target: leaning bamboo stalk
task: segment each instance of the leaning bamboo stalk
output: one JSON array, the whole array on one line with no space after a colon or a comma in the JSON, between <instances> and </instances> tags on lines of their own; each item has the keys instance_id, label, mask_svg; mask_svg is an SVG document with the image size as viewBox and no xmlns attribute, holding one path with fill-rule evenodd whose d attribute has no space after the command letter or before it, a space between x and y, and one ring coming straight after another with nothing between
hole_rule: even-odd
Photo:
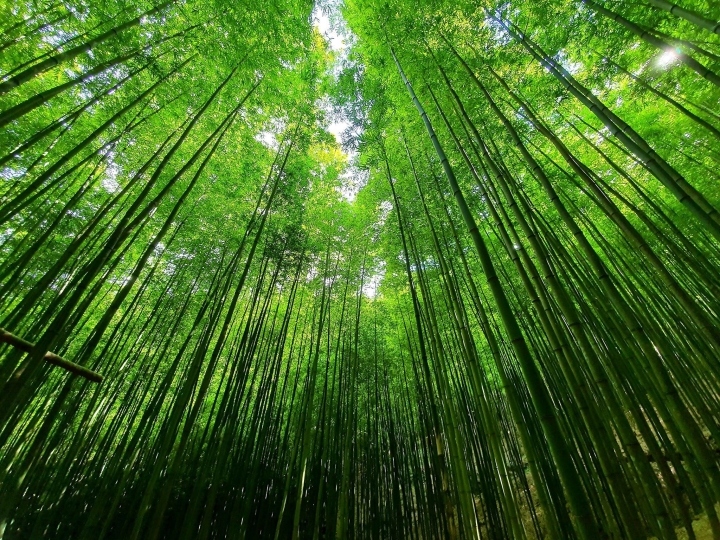
<instances>
[{"instance_id":1,"label":"leaning bamboo stalk","mask_svg":"<svg viewBox=\"0 0 720 540\"><path fill-rule=\"evenodd\" d=\"M701 14L691 10L683 8L672 2L665 0L648 0L648 3L654 7L668 12L680 18L682 18L707 31L720 35L720 22L714 21L706 17Z\"/></svg>"},{"instance_id":2,"label":"leaning bamboo stalk","mask_svg":"<svg viewBox=\"0 0 720 540\"><path fill-rule=\"evenodd\" d=\"M91 51L94 47L118 35L125 30L140 25L143 18L147 18L152 16L169 6L172 2L168 1L157 6L135 18L116 27L88 41L73 48L46 59L18 74L12 78L0 84L0 93L5 93L29 81L38 75L46 71L63 63L71 60L83 53Z\"/></svg>"},{"instance_id":3,"label":"leaning bamboo stalk","mask_svg":"<svg viewBox=\"0 0 720 540\"><path fill-rule=\"evenodd\" d=\"M99 383L103 381L102 375L68 360L52 352L46 352L43 358L43 360L51 364L62 368L74 374L85 378L93 382ZM0 327L0 342L6 343L15 348L27 353L31 353L36 345L15 335Z\"/></svg>"}]
</instances>

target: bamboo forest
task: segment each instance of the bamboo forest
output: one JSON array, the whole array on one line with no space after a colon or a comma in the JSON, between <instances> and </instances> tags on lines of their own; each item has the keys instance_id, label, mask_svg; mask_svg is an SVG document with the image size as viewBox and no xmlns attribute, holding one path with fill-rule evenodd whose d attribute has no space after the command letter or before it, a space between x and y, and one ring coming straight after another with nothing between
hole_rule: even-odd
<instances>
[{"instance_id":1,"label":"bamboo forest","mask_svg":"<svg viewBox=\"0 0 720 540\"><path fill-rule=\"evenodd\" d=\"M720 2L711 0L0 0L0 540L131 540L262 539L720 540Z\"/></svg>"}]
</instances>

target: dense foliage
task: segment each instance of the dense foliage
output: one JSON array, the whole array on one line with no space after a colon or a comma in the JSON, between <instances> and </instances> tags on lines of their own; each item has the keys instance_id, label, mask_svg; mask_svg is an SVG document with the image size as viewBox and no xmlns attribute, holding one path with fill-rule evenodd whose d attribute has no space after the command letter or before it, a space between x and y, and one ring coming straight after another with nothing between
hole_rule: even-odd
<instances>
[{"instance_id":1,"label":"dense foliage","mask_svg":"<svg viewBox=\"0 0 720 540\"><path fill-rule=\"evenodd\" d=\"M485 2L380 0L231 2L186 0L165 2L10 0L0 5L0 385L0 539L381 538L701 538L700 517L707 537L720 538L720 178L720 9L714 0L627 2L606 0ZM336 47L317 28L328 15L345 45ZM337 121L346 126L340 145L327 127Z\"/></svg>"}]
</instances>

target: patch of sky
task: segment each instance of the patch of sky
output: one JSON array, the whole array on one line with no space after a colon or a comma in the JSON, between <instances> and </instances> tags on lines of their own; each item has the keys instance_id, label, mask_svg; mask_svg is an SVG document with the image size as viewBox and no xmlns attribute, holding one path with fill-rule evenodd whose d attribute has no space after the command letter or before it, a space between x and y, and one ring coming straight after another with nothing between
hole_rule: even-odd
<instances>
[{"instance_id":1,"label":"patch of sky","mask_svg":"<svg viewBox=\"0 0 720 540\"><path fill-rule=\"evenodd\" d=\"M484 20L485 26L491 30L494 42L498 45L503 46L508 45L513 39L503 24L493 17L504 18L505 18L519 14L519 10L512 7L511 2L504 2L498 6L494 12L492 17L486 16Z\"/></svg>"},{"instance_id":2,"label":"patch of sky","mask_svg":"<svg viewBox=\"0 0 720 540\"><path fill-rule=\"evenodd\" d=\"M283 118L271 118L260 132L255 135L255 139L267 147L276 151L279 149L279 144L278 136L282 134L286 127L287 123Z\"/></svg>"},{"instance_id":3,"label":"patch of sky","mask_svg":"<svg viewBox=\"0 0 720 540\"><path fill-rule=\"evenodd\" d=\"M6 167L0 171L0 177L4 180L14 180L20 178L25 175L26 169L22 168L18 169L13 167Z\"/></svg>"},{"instance_id":4,"label":"patch of sky","mask_svg":"<svg viewBox=\"0 0 720 540\"><path fill-rule=\"evenodd\" d=\"M118 181L118 177L122 172L121 166L114 161L115 155L114 151L108 151L106 155L106 160L107 164L101 184L101 187L111 194L117 193L122 188Z\"/></svg>"},{"instance_id":5,"label":"patch of sky","mask_svg":"<svg viewBox=\"0 0 720 540\"><path fill-rule=\"evenodd\" d=\"M377 297L379 293L379 288L385 276L386 269L386 265L385 261L380 261L376 268L371 271L370 275L365 278L362 290L362 292L367 298L373 299Z\"/></svg>"},{"instance_id":6,"label":"patch of sky","mask_svg":"<svg viewBox=\"0 0 720 540\"><path fill-rule=\"evenodd\" d=\"M392 203L389 201L382 201L379 206L379 210L380 210L377 222L379 227L383 226L393 207Z\"/></svg>"},{"instance_id":7,"label":"patch of sky","mask_svg":"<svg viewBox=\"0 0 720 540\"><path fill-rule=\"evenodd\" d=\"M11 238L16 229L13 228L7 228L3 231L0 231L0 244L4 244L9 238Z\"/></svg>"},{"instance_id":8,"label":"patch of sky","mask_svg":"<svg viewBox=\"0 0 720 540\"><path fill-rule=\"evenodd\" d=\"M339 191L346 200L350 202L354 200L360 190L367 182L368 173L359 169L356 165L357 153L351 142L359 139L362 134L361 129L352 122L345 107L335 107L328 98L318 100L317 105L324 113L326 120L325 129L334 136L335 140L347 157L345 170L340 175L341 185ZM313 25L324 39L329 50L333 52L334 58L333 64L330 69L331 75L337 78L345 67L351 63L348 56L349 49L355 38L347 26L340 11L341 3L337 0L327 0L315 4L311 16L311 20Z\"/></svg>"},{"instance_id":9,"label":"patch of sky","mask_svg":"<svg viewBox=\"0 0 720 540\"><path fill-rule=\"evenodd\" d=\"M581 62L575 62L569 58L565 50L560 50L554 57L555 61L559 63L562 67L572 75L576 75L578 73L584 68L584 64Z\"/></svg>"},{"instance_id":10,"label":"patch of sky","mask_svg":"<svg viewBox=\"0 0 720 540\"><path fill-rule=\"evenodd\" d=\"M56 27L51 26L46 28L43 35L42 40L53 47L57 47L67 42L71 39L74 38L77 34L73 32L68 32L63 30Z\"/></svg>"},{"instance_id":11,"label":"patch of sky","mask_svg":"<svg viewBox=\"0 0 720 540\"><path fill-rule=\"evenodd\" d=\"M657 66L661 68L666 69L672 66L679 59L678 54L675 50L669 49L660 54L656 61Z\"/></svg>"}]
</instances>

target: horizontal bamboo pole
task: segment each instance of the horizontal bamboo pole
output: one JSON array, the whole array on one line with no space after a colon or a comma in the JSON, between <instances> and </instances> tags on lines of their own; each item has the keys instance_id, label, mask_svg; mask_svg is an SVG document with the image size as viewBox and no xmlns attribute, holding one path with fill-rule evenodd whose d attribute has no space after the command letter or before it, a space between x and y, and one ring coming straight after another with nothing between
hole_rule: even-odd
<instances>
[{"instance_id":1,"label":"horizontal bamboo pole","mask_svg":"<svg viewBox=\"0 0 720 540\"><path fill-rule=\"evenodd\" d=\"M100 374L67 360L51 352L47 352L43 359L49 363L60 367L72 373L80 376L97 383L102 382L103 378ZM0 327L0 343L6 343L24 352L29 353L33 350L34 344L23 339Z\"/></svg>"}]
</instances>

